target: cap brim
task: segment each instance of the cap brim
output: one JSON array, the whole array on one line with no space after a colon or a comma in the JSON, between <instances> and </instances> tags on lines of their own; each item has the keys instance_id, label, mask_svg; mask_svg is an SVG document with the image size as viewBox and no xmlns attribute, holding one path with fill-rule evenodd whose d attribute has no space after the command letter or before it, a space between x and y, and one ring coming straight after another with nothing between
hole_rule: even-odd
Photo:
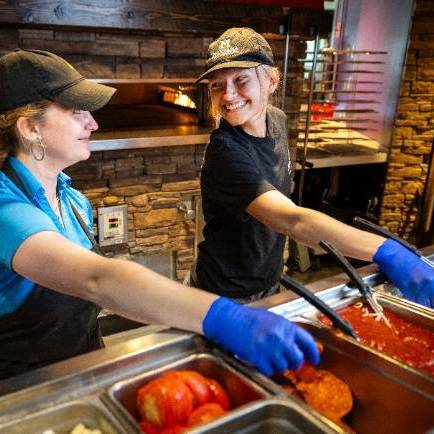
<instances>
[{"instance_id":1,"label":"cap brim","mask_svg":"<svg viewBox=\"0 0 434 434\"><path fill-rule=\"evenodd\" d=\"M215 71L222 69L239 68L251 68L259 66L261 64L260 62L246 61L229 61L231 62L220 63L209 69L199 77L196 81L196 83L204 79L210 74Z\"/></svg>"},{"instance_id":2,"label":"cap brim","mask_svg":"<svg viewBox=\"0 0 434 434\"><path fill-rule=\"evenodd\" d=\"M62 104L79 110L92 111L98 110L108 103L117 89L85 79L66 89L51 97L51 99Z\"/></svg>"}]
</instances>

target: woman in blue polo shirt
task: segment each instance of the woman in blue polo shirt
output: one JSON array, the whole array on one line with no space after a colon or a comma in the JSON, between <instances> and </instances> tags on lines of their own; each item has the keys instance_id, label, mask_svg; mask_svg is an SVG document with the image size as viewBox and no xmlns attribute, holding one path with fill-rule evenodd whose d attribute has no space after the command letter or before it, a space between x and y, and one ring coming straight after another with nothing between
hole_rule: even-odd
<instances>
[{"instance_id":1,"label":"woman in blue polo shirt","mask_svg":"<svg viewBox=\"0 0 434 434\"><path fill-rule=\"evenodd\" d=\"M97 321L98 305L133 320L148 323L162 323L203 334L266 374L300 366L304 359L316 364L319 355L312 337L296 325L268 311L244 306L206 292L180 285L133 262L106 258L93 252L97 248L92 236L92 214L90 204L82 194L72 188L69 177L62 172L65 168L89 157L89 138L98 127L90 112L106 104L114 93L114 89L88 81L63 59L51 53L37 50L16 50L0 58L0 146L7 146L8 156L0 172L0 379L8 377L101 347L101 338Z\"/></svg>"}]
</instances>

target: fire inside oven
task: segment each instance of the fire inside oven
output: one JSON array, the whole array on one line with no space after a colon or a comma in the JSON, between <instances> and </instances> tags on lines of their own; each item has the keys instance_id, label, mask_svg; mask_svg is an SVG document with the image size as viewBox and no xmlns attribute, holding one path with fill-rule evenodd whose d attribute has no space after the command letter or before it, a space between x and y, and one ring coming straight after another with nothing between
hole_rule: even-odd
<instances>
[{"instance_id":1,"label":"fire inside oven","mask_svg":"<svg viewBox=\"0 0 434 434\"><path fill-rule=\"evenodd\" d=\"M161 101L166 104L172 105L176 107L180 107L190 109L197 109L196 103L194 102L188 94L184 93L180 90L175 90L171 89L169 90L162 90L160 94L161 96Z\"/></svg>"},{"instance_id":2,"label":"fire inside oven","mask_svg":"<svg viewBox=\"0 0 434 434\"><path fill-rule=\"evenodd\" d=\"M104 84L115 87L117 91L109 104L102 109L95 112L95 117L100 126L100 130L108 132L112 130L139 130L167 128L183 126L200 126L207 125L209 121L207 112L206 93L206 88L195 83L163 82L153 82L148 80L141 82L113 80L112 82Z\"/></svg>"}]
</instances>

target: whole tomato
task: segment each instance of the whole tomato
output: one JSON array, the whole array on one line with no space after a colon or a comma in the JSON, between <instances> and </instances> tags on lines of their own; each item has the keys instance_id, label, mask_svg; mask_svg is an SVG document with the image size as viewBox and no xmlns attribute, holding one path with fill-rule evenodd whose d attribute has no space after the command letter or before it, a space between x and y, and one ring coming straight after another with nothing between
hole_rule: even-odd
<instances>
[{"instance_id":1,"label":"whole tomato","mask_svg":"<svg viewBox=\"0 0 434 434\"><path fill-rule=\"evenodd\" d=\"M193 409L193 395L189 388L185 385L183 381L173 377L167 378L163 376L148 383L142 387L137 392L137 403L139 414L144 421L149 422L156 427L160 428L183 423L187 420Z\"/></svg>"},{"instance_id":2,"label":"whole tomato","mask_svg":"<svg viewBox=\"0 0 434 434\"><path fill-rule=\"evenodd\" d=\"M205 423L215 419L219 417L225 413L225 410L219 404L215 403L207 403L195 409L191 414L188 419L187 424L190 427Z\"/></svg>"},{"instance_id":3,"label":"whole tomato","mask_svg":"<svg viewBox=\"0 0 434 434\"><path fill-rule=\"evenodd\" d=\"M211 397L210 402L214 402L220 405L225 411L229 410L230 406L229 398L227 394L221 385L215 380L211 378L207 377L206 378L209 389L211 393Z\"/></svg>"},{"instance_id":4,"label":"whole tomato","mask_svg":"<svg viewBox=\"0 0 434 434\"><path fill-rule=\"evenodd\" d=\"M170 371L164 374L164 377L169 377L173 376L180 379L187 385L193 394L194 406L195 407L205 404L211 400L211 392L208 385L206 378L199 373L195 371L189 370L181 370L179 371Z\"/></svg>"}]
</instances>

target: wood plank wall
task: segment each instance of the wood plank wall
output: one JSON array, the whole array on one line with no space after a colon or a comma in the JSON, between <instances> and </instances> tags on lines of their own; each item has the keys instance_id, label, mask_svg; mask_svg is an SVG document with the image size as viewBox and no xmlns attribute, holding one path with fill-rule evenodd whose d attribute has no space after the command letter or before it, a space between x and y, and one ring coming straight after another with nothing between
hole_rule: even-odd
<instances>
[{"instance_id":1,"label":"wood plank wall","mask_svg":"<svg viewBox=\"0 0 434 434\"><path fill-rule=\"evenodd\" d=\"M254 26L263 32L274 32L278 30L278 26L282 13L282 8L274 6L243 5L237 4L223 4L199 0L160 0L154 1L132 0L123 1L113 0L64 1L52 0L43 1L37 0L19 1L5 0L0 3L0 22L14 24L38 24L94 27L170 31L190 31L202 33L219 33L232 26L247 25Z\"/></svg>"},{"instance_id":2,"label":"wood plank wall","mask_svg":"<svg viewBox=\"0 0 434 434\"><path fill-rule=\"evenodd\" d=\"M215 0L123 0L93 0L71 1L45 0L1 0L0 5L0 24L14 26L22 24L102 28L112 28L148 31L181 32L185 31L202 34L216 35L231 27L248 26L262 33L278 33L283 23L288 21L284 18L288 13L291 17L291 33L307 34L309 26L315 25L324 33L330 32L331 15L317 9L287 8L249 4L220 3Z\"/></svg>"}]
</instances>

